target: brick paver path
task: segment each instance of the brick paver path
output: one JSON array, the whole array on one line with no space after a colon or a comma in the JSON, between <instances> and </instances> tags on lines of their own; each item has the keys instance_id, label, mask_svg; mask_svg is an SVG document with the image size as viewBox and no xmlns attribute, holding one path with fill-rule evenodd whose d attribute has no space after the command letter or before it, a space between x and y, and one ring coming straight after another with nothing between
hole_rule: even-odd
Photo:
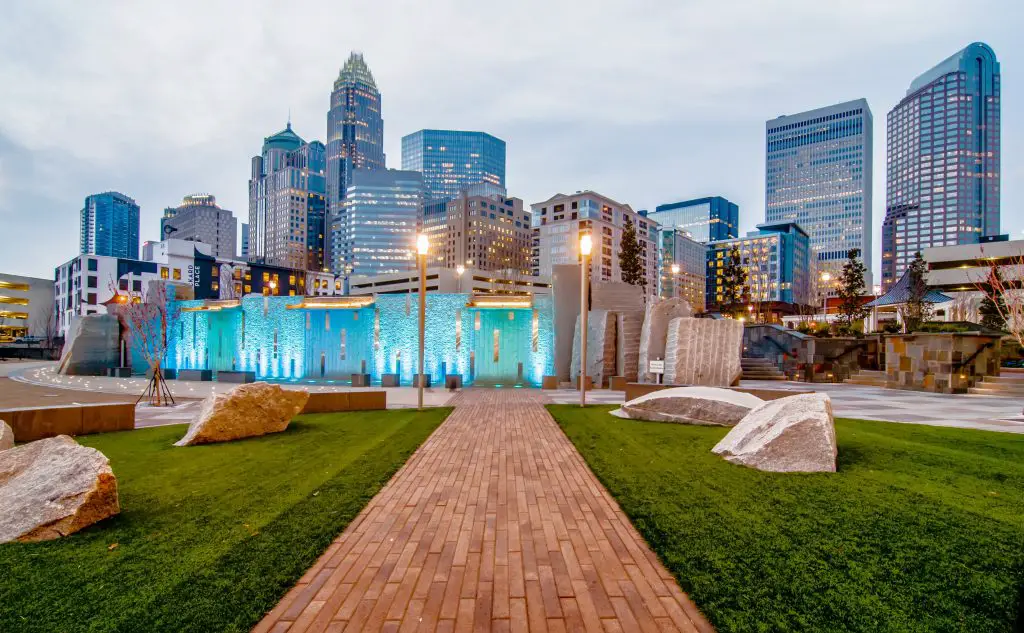
<instances>
[{"instance_id":1,"label":"brick paver path","mask_svg":"<svg viewBox=\"0 0 1024 633\"><path fill-rule=\"evenodd\" d=\"M254 631L343 631L709 631L713 630L651 551L543 407L543 395L534 391L469 389L455 399L455 410Z\"/></svg>"}]
</instances>

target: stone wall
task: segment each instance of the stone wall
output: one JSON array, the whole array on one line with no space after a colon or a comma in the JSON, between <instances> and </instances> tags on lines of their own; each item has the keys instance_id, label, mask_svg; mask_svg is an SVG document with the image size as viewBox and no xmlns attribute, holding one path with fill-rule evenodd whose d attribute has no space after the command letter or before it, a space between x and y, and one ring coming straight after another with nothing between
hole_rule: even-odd
<instances>
[{"instance_id":1,"label":"stone wall","mask_svg":"<svg viewBox=\"0 0 1024 633\"><path fill-rule=\"evenodd\" d=\"M625 377L627 382L635 382L638 376L639 362L639 353L641 334L645 313L641 311L617 312L616 332L617 336L617 352L616 375Z\"/></svg>"},{"instance_id":2,"label":"stone wall","mask_svg":"<svg viewBox=\"0 0 1024 633\"><path fill-rule=\"evenodd\" d=\"M885 367L888 387L942 393L965 393L984 376L999 375L1001 342L998 337L975 334L942 334L891 335L885 337Z\"/></svg>"},{"instance_id":3,"label":"stone wall","mask_svg":"<svg viewBox=\"0 0 1024 633\"><path fill-rule=\"evenodd\" d=\"M730 319L714 320L710 319L676 318L669 323L666 344L664 383L669 384L729 387L737 383L742 372L740 363L743 338L743 322Z\"/></svg>"},{"instance_id":4,"label":"stone wall","mask_svg":"<svg viewBox=\"0 0 1024 633\"><path fill-rule=\"evenodd\" d=\"M616 314L605 310L591 310L588 316L587 361L587 375L592 378L594 385L598 387L604 387L607 381L616 371ZM573 381L577 381L580 371L580 325L578 320L575 330L571 368L571 376Z\"/></svg>"}]
</instances>

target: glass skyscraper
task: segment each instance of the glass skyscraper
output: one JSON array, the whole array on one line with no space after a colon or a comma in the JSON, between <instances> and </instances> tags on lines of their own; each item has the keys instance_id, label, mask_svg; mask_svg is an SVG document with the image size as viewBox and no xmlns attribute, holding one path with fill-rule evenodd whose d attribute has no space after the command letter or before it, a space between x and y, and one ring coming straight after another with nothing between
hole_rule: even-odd
<instances>
[{"instance_id":1,"label":"glass skyscraper","mask_svg":"<svg viewBox=\"0 0 1024 633\"><path fill-rule=\"evenodd\" d=\"M738 237L738 206L722 197L716 196L670 203L657 206L654 212L647 215L648 218L660 224L662 229L679 229L688 234L691 239L703 244L714 241Z\"/></svg>"},{"instance_id":2,"label":"glass skyscraper","mask_svg":"<svg viewBox=\"0 0 1024 633\"><path fill-rule=\"evenodd\" d=\"M80 253L134 259L139 259L139 239L140 207L132 198L117 192L106 192L87 196L80 214Z\"/></svg>"},{"instance_id":3,"label":"glass skyscraper","mask_svg":"<svg viewBox=\"0 0 1024 633\"><path fill-rule=\"evenodd\" d=\"M355 276L366 276L416 270L416 239L418 224L422 216L423 196L422 175L417 171L387 170L358 170L353 173L351 182L346 193L343 211L339 216L342 220L332 233L335 270Z\"/></svg>"},{"instance_id":4,"label":"glass skyscraper","mask_svg":"<svg viewBox=\"0 0 1024 633\"><path fill-rule=\"evenodd\" d=\"M480 132L445 130L421 130L402 138L402 170L420 171L423 175L425 199L430 200L446 200L456 198L463 189L479 183L488 183L501 187L504 194L506 163L506 145L504 141L489 134Z\"/></svg>"},{"instance_id":5,"label":"glass skyscraper","mask_svg":"<svg viewBox=\"0 0 1024 633\"><path fill-rule=\"evenodd\" d=\"M998 235L1000 228L1000 73L995 54L987 44L973 43L915 79L911 84L904 99L887 114L887 182L886 215L883 225L882 286L885 291L899 280L915 253L927 247L976 243L984 236Z\"/></svg>"},{"instance_id":6,"label":"glass skyscraper","mask_svg":"<svg viewBox=\"0 0 1024 633\"><path fill-rule=\"evenodd\" d=\"M872 244L872 150L873 116L865 99L858 99L792 115L782 116L766 122L766 221L772 224L790 222L798 224L808 233L818 276L827 270L836 281L850 249L859 249L861 257L868 269L866 284L871 288Z\"/></svg>"},{"instance_id":7,"label":"glass skyscraper","mask_svg":"<svg viewBox=\"0 0 1024 633\"><path fill-rule=\"evenodd\" d=\"M332 232L346 222L338 217L344 212L343 201L354 171L385 169L385 162L381 97L373 77L361 54L353 52L342 68L337 79L334 83L327 120L326 164L327 170L327 196L326 207L327 221ZM327 259L333 261L337 259L326 253Z\"/></svg>"}]
</instances>

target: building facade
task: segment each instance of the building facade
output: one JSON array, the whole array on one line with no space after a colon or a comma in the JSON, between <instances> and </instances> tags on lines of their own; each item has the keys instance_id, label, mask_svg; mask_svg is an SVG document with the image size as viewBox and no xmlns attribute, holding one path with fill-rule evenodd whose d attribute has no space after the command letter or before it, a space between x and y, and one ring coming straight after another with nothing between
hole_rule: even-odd
<instances>
[{"instance_id":1,"label":"building facade","mask_svg":"<svg viewBox=\"0 0 1024 633\"><path fill-rule=\"evenodd\" d=\"M80 214L80 253L115 257L138 258L139 252L139 237L140 207L132 198L117 192L107 192L87 196Z\"/></svg>"},{"instance_id":2,"label":"building facade","mask_svg":"<svg viewBox=\"0 0 1024 633\"><path fill-rule=\"evenodd\" d=\"M161 223L161 237L201 242L211 245L215 257L234 258L236 254L237 234L237 221L232 212L217 205L215 197L209 194L193 194L184 197L180 206L166 208Z\"/></svg>"},{"instance_id":3,"label":"building facade","mask_svg":"<svg viewBox=\"0 0 1024 633\"><path fill-rule=\"evenodd\" d=\"M670 228L660 227L659 232L660 274L659 279L659 296L665 298L682 297L689 303L694 313L704 312L706 291L707 245L692 239L686 231L680 228ZM679 271L673 272L673 266L677 266Z\"/></svg>"},{"instance_id":4,"label":"building facade","mask_svg":"<svg viewBox=\"0 0 1024 633\"><path fill-rule=\"evenodd\" d=\"M249 256L249 241L250 237L249 230L249 223L241 223L240 227L241 229L240 256L241 260L247 260Z\"/></svg>"},{"instance_id":5,"label":"building facade","mask_svg":"<svg viewBox=\"0 0 1024 633\"><path fill-rule=\"evenodd\" d=\"M334 227L339 215L344 213L343 202L348 189L352 183L352 174L358 170L385 170L385 161L381 96L373 76L361 54L353 52L345 63L333 85L327 117L326 170L326 196L325 213L328 228ZM340 261L331 252L325 252L325 262ZM327 241L327 249L336 241L332 238ZM343 221L337 224L341 227L347 224Z\"/></svg>"},{"instance_id":6,"label":"building facade","mask_svg":"<svg viewBox=\"0 0 1024 633\"><path fill-rule=\"evenodd\" d=\"M289 122L285 130L264 139L261 155L253 157L249 193L248 251L246 258L254 261L287 268L319 270L324 267L326 186L325 177L325 146L318 141L306 142L293 131Z\"/></svg>"},{"instance_id":7,"label":"building facade","mask_svg":"<svg viewBox=\"0 0 1024 633\"><path fill-rule=\"evenodd\" d=\"M426 291L433 293L465 293L491 295L543 295L551 293L551 279L530 276L506 275L500 271L464 268L461 274L455 267L437 267L431 266L427 268L426 283ZM419 276L417 272L404 272L360 278L351 282L350 295L396 294L416 294L419 288Z\"/></svg>"},{"instance_id":8,"label":"building facade","mask_svg":"<svg viewBox=\"0 0 1024 633\"><path fill-rule=\"evenodd\" d=\"M424 184L424 195L426 200L441 200L454 199L467 187L481 183L488 183L502 189L504 194L506 163L506 145L503 140L482 132L424 129L408 135L402 138L402 169L422 172Z\"/></svg>"},{"instance_id":9,"label":"building facade","mask_svg":"<svg viewBox=\"0 0 1024 633\"><path fill-rule=\"evenodd\" d=\"M797 224L791 223L757 225L757 229L743 237L714 242L708 245L707 257L706 302L708 306L720 306L723 300L724 290L722 272L734 248L739 251L742 266L746 273L746 295L751 303L779 303L792 305L811 305L810 280L809 276L811 251L809 235Z\"/></svg>"},{"instance_id":10,"label":"building facade","mask_svg":"<svg viewBox=\"0 0 1024 633\"><path fill-rule=\"evenodd\" d=\"M648 218L658 223L664 229L679 229L689 234L690 238L703 244L710 242L738 237L738 206L723 197L715 196L658 205L653 213L648 214Z\"/></svg>"},{"instance_id":11,"label":"building facade","mask_svg":"<svg viewBox=\"0 0 1024 633\"><path fill-rule=\"evenodd\" d=\"M55 335L54 308L55 287L52 280L5 274L0 273L0 343L11 343L27 337L44 338Z\"/></svg>"},{"instance_id":12,"label":"building facade","mask_svg":"<svg viewBox=\"0 0 1024 633\"><path fill-rule=\"evenodd\" d=\"M766 121L766 222L774 224L790 222L799 224L809 235L817 274L828 272L836 280L851 249L858 249L867 268L866 283L870 288L873 258L872 237L872 192L873 118L866 99L859 99ZM828 292L833 295L835 287L828 287Z\"/></svg>"},{"instance_id":13,"label":"building facade","mask_svg":"<svg viewBox=\"0 0 1024 633\"><path fill-rule=\"evenodd\" d=\"M332 268L348 276L368 276L416 270L416 238L423 219L422 176L418 171L386 170L358 170L353 173L342 210L334 219L331 234L334 259Z\"/></svg>"},{"instance_id":14,"label":"building facade","mask_svg":"<svg viewBox=\"0 0 1024 633\"><path fill-rule=\"evenodd\" d=\"M999 65L991 48L982 43L973 43L915 79L908 88L906 96L887 115L887 172L886 215L883 225L882 286L886 291L899 279L916 252L931 247L978 243L984 237L998 235L1000 230L1000 78Z\"/></svg>"},{"instance_id":15,"label":"building facade","mask_svg":"<svg viewBox=\"0 0 1024 633\"><path fill-rule=\"evenodd\" d=\"M634 211L629 205L620 203L590 190L568 195L559 193L547 200L532 205L531 223L536 232L536 246L533 254L535 262L534 271L541 276L551 277L553 265L580 263L579 241L582 235L588 233L592 235L591 278L595 281L621 281L621 270L619 256L622 234L627 222L635 225L641 255L646 295L655 295L658 291L658 244L657 223Z\"/></svg>"}]
</instances>

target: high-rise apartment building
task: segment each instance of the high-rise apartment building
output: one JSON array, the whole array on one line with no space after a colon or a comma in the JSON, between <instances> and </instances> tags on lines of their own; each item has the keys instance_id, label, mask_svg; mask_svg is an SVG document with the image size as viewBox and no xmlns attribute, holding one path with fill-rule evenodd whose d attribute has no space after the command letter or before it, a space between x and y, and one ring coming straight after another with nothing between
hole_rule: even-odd
<instances>
[{"instance_id":1,"label":"high-rise apartment building","mask_svg":"<svg viewBox=\"0 0 1024 633\"><path fill-rule=\"evenodd\" d=\"M192 194L184 197L180 206L166 208L161 223L161 237L200 242L211 245L214 257L232 258L235 256L237 233L237 221L232 212L217 205L215 197L210 194Z\"/></svg>"},{"instance_id":2,"label":"high-rise apartment building","mask_svg":"<svg viewBox=\"0 0 1024 633\"><path fill-rule=\"evenodd\" d=\"M325 188L325 146L318 141L306 142L293 131L289 122L285 130L264 139L261 155L253 157L251 177L249 184L249 260L295 269L320 270L324 265L323 255L325 240L324 226Z\"/></svg>"},{"instance_id":3,"label":"high-rise apartment building","mask_svg":"<svg viewBox=\"0 0 1024 633\"><path fill-rule=\"evenodd\" d=\"M432 266L455 268L460 265L477 270L510 270L522 275L530 275L532 271L532 231L529 212L524 210L522 200L487 191L487 187L475 186L466 189L453 200L425 204L423 230L430 240L430 261Z\"/></svg>"},{"instance_id":4,"label":"high-rise apartment building","mask_svg":"<svg viewBox=\"0 0 1024 633\"><path fill-rule=\"evenodd\" d=\"M482 132L425 129L402 137L402 169L423 173L425 199L430 200L447 200L456 198L464 188L481 183L489 183L504 190L505 185L506 145L503 140Z\"/></svg>"},{"instance_id":5,"label":"high-rise apartment building","mask_svg":"<svg viewBox=\"0 0 1024 633\"><path fill-rule=\"evenodd\" d=\"M80 253L116 257L139 258L139 239L140 207L132 198L117 192L107 192L87 196L80 214Z\"/></svg>"},{"instance_id":6,"label":"high-rise apartment building","mask_svg":"<svg viewBox=\"0 0 1024 633\"><path fill-rule=\"evenodd\" d=\"M596 281L622 281L619 256L622 235L627 223L633 224L637 234L644 274L646 295L655 295L658 291L658 246L657 223L634 211L629 205L620 203L590 190L568 195L559 193L547 200L532 205L532 225L536 230L536 246L533 253L536 273L547 277L552 274L552 266L560 264L578 264L580 260L579 245L580 237L586 233L591 233L593 246L591 257L591 278Z\"/></svg>"},{"instance_id":7,"label":"high-rise apartment building","mask_svg":"<svg viewBox=\"0 0 1024 633\"><path fill-rule=\"evenodd\" d=\"M243 261L247 260L249 256L249 242L250 236L248 223L241 223L241 234L240 257Z\"/></svg>"},{"instance_id":8,"label":"high-rise apartment building","mask_svg":"<svg viewBox=\"0 0 1024 633\"><path fill-rule=\"evenodd\" d=\"M997 235L1000 230L1000 66L991 48L984 43L973 43L915 79L908 88L906 96L887 115L887 174L886 215L883 226L882 286L885 291L898 281L916 252L929 247L976 243L983 237Z\"/></svg>"},{"instance_id":9,"label":"high-rise apartment building","mask_svg":"<svg viewBox=\"0 0 1024 633\"><path fill-rule=\"evenodd\" d=\"M704 244L713 241L738 237L738 205L720 196L715 196L670 203L657 206L655 212L648 214L648 218L658 223L662 229L679 229L687 233L691 239Z\"/></svg>"},{"instance_id":10,"label":"high-rise apartment building","mask_svg":"<svg viewBox=\"0 0 1024 633\"><path fill-rule=\"evenodd\" d=\"M836 280L850 250L858 249L867 268L866 284L871 287L872 245L872 158L873 118L866 99L858 99L792 115L782 116L766 122L766 221L771 224L798 223L809 235L817 275L827 272ZM834 286L826 291L834 293Z\"/></svg>"},{"instance_id":11,"label":"high-rise apartment building","mask_svg":"<svg viewBox=\"0 0 1024 633\"><path fill-rule=\"evenodd\" d=\"M739 253L741 265L746 273L746 287L751 303L783 303L792 305L810 305L813 300L810 291L810 262L811 252L809 235L796 223L759 224L755 230L742 237L713 242L708 245L707 259L706 300L708 306L717 306L722 303L724 294L723 271L734 249Z\"/></svg>"},{"instance_id":12,"label":"high-rise apartment building","mask_svg":"<svg viewBox=\"0 0 1024 633\"><path fill-rule=\"evenodd\" d=\"M361 54L353 52L345 63L333 85L327 119L326 168L326 224L329 231L339 230L345 225L345 221L338 222L338 216L344 212L343 202L354 172L358 170L376 170L385 168L385 162L381 97L373 76ZM324 256L328 262L339 260L327 251ZM334 243L333 239L328 241L328 247Z\"/></svg>"},{"instance_id":13,"label":"high-rise apartment building","mask_svg":"<svg viewBox=\"0 0 1024 633\"><path fill-rule=\"evenodd\" d=\"M679 228L667 228L663 227L658 229L660 257L659 296L665 298L680 297L686 300L694 312L703 312L705 305L707 253L707 245L692 239L687 231Z\"/></svg>"},{"instance_id":14,"label":"high-rise apartment building","mask_svg":"<svg viewBox=\"0 0 1024 633\"><path fill-rule=\"evenodd\" d=\"M381 170L358 170L353 173L345 198L344 206L332 233L333 269L352 276L368 276L416 270L416 237L423 218L422 176L419 172L385 169Z\"/></svg>"}]
</instances>

